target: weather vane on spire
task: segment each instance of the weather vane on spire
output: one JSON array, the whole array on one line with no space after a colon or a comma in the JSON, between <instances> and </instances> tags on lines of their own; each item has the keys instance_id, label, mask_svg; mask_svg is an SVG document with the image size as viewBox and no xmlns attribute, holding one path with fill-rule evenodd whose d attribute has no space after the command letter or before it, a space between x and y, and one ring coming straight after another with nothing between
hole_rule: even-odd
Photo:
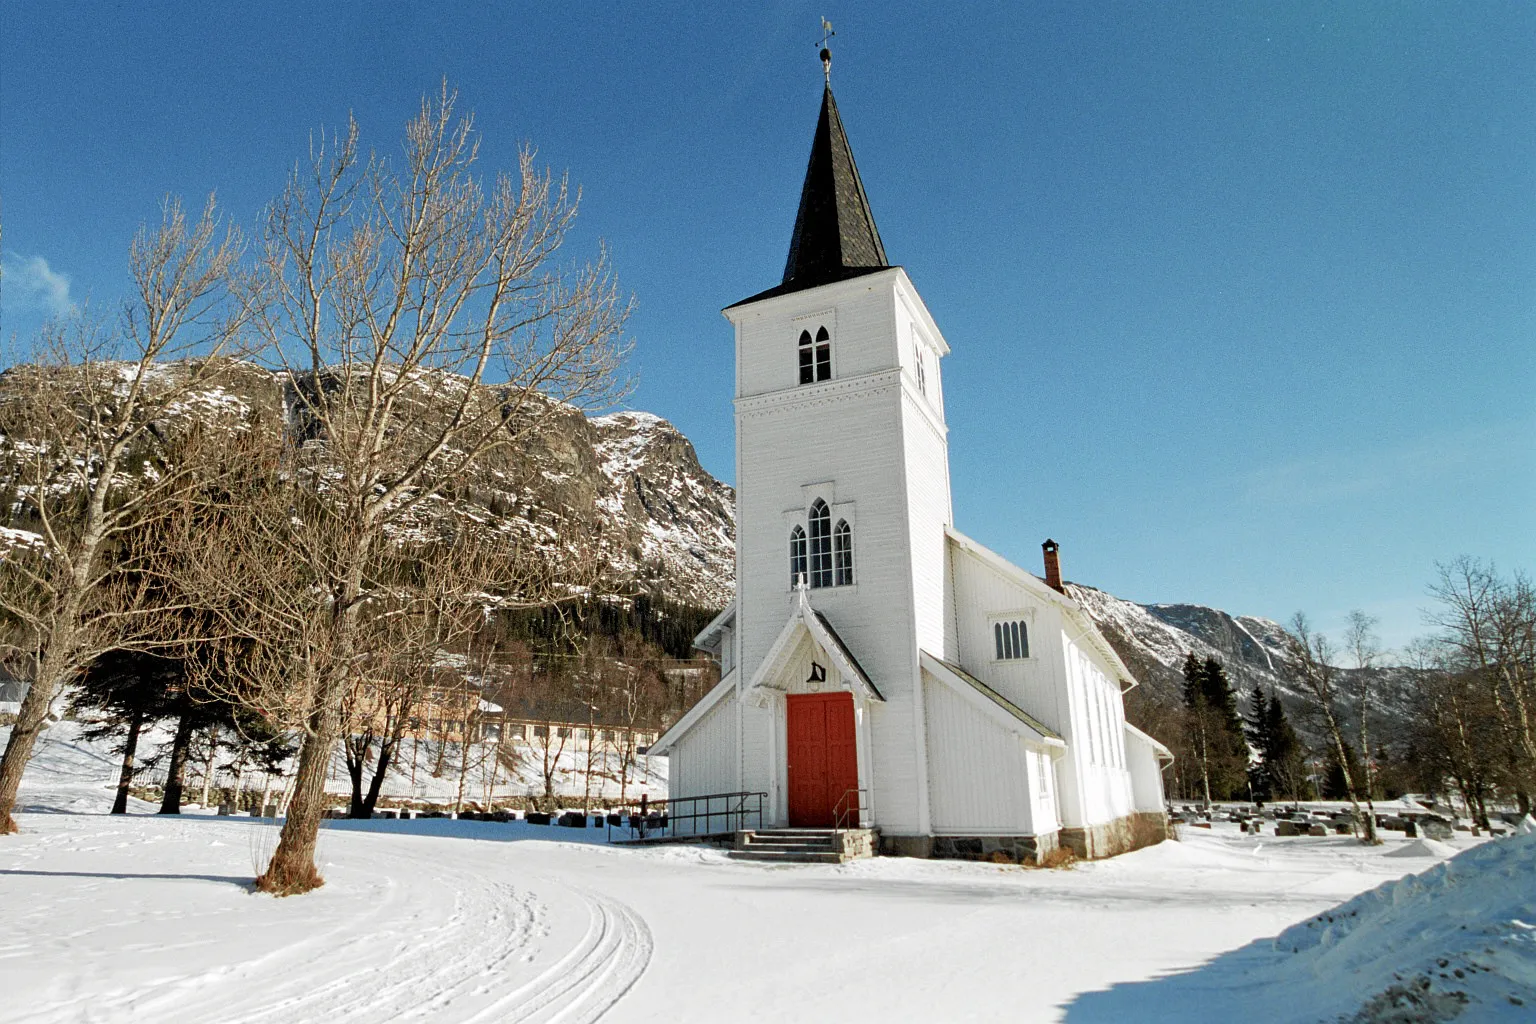
<instances>
[{"instance_id":1,"label":"weather vane on spire","mask_svg":"<svg viewBox=\"0 0 1536 1024\"><path fill-rule=\"evenodd\" d=\"M831 24L825 17L821 17L822 37L819 44L820 48L820 58L824 67L824 75L828 86L830 86L830 76L831 54L828 43L835 33Z\"/></svg>"}]
</instances>

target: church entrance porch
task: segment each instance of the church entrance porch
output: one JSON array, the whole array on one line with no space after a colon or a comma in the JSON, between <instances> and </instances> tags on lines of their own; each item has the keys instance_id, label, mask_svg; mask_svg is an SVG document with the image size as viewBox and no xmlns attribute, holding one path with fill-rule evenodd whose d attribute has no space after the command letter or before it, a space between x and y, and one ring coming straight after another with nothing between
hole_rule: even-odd
<instances>
[{"instance_id":1,"label":"church entrance porch","mask_svg":"<svg viewBox=\"0 0 1536 1024\"><path fill-rule=\"evenodd\" d=\"M847 819L858 822L857 790L859 783L853 694L841 692L786 695L786 714L788 823L793 828L831 828L840 810L848 808Z\"/></svg>"}]
</instances>

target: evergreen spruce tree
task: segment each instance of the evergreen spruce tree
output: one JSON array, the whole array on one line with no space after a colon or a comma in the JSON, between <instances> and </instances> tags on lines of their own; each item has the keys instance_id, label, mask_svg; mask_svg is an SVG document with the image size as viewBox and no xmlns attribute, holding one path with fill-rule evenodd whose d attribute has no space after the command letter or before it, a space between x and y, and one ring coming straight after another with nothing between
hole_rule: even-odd
<instances>
[{"instance_id":1,"label":"evergreen spruce tree","mask_svg":"<svg viewBox=\"0 0 1536 1024\"><path fill-rule=\"evenodd\" d=\"M1289 797L1294 800L1302 797L1306 777L1305 754L1300 739L1287 719L1284 707L1278 696L1272 693L1268 700L1265 732L1266 742L1265 752L1266 774L1274 799Z\"/></svg>"},{"instance_id":2,"label":"evergreen spruce tree","mask_svg":"<svg viewBox=\"0 0 1536 1024\"><path fill-rule=\"evenodd\" d=\"M1209 771L1212 787L1221 800L1246 797L1249 750L1243 728L1243 721L1237 707L1236 695L1222 663L1214 657L1208 657L1200 667L1200 682L1210 719L1207 732Z\"/></svg>"},{"instance_id":3,"label":"evergreen spruce tree","mask_svg":"<svg viewBox=\"0 0 1536 1024\"><path fill-rule=\"evenodd\" d=\"M1272 742L1269 731L1270 721L1269 699L1261 685L1255 684L1250 697L1250 712L1244 721L1244 730L1249 743L1257 753L1257 759L1251 763L1248 774L1250 787L1255 800L1262 802L1271 800L1276 792L1275 781L1272 772Z\"/></svg>"}]
</instances>

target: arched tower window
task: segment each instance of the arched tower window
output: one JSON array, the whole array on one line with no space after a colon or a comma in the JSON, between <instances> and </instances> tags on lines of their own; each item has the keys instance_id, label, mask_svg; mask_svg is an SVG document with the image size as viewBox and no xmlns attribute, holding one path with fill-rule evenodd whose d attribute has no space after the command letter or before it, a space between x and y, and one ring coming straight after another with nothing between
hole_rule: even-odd
<instances>
[{"instance_id":1,"label":"arched tower window","mask_svg":"<svg viewBox=\"0 0 1536 1024\"><path fill-rule=\"evenodd\" d=\"M831 529L829 508L824 500L817 499L811 507L808 515L809 539L810 582L812 588L829 587L834 584Z\"/></svg>"},{"instance_id":2,"label":"arched tower window","mask_svg":"<svg viewBox=\"0 0 1536 1024\"><path fill-rule=\"evenodd\" d=\"M835 585L839 586L850 585L854 583L851 529L845 520L839 520L833 532L833 554Z\"/></svg>"},{"instance_id":3,"label":"arched tower window","mask_svg":"<svg viewBox=\"0 0 1536 1024\"><path fill-rule=\"evenodd\" d=\"M791 530L789 547L790 561L790 581L791 587L795 587L803 580L808 580L807 541L805 530L797 525Z\"/></svg>"},{"instance_id":4,"label":"arched tower window","mask_svg":"<svg viewBox=\"0 0 1536 1024\"><path fill-rule=\"evenodd\" d=\"M825 326L820 326L813 339L809 330L802 331L799 337L798 349L799 369L799 383L803 385L829 380L831 375L830 334Z\"/></svg>"}]
</instances>

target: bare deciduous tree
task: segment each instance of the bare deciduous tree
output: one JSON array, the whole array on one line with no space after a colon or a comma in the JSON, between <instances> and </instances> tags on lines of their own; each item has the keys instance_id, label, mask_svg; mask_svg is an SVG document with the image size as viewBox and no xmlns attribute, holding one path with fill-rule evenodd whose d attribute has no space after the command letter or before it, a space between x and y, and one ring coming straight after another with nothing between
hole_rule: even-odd
<instances>
[{"instance_id":1,"label":"bare deciduous tree","mask_svg":"<svg viewBox=\"0 0 1536 1024\"><path fill-rule=\"evenodd\" d=\"M477 144L468 118L456 119L447 89L407 124L401 164L360 156L356 125L320 144L273 206L265 229L263 326L288 381L289 443L275 461L265 510L236 518L246 530L223 556L204 549L205 562L228 558L228 575L244 585L224 595L247 640L239 654L241 673L272 683L258 699L267 712L297 724L304 736L285 828L258 886L282 894L305 892L323 883L313 860L330 757L342 734L344 696L371 663L370 605L397 585L394 571L414 539L436 541L446 529L440 491L480 467L491 453L528 439L568 404L606 404L614 399L626 312L603 262L565 269L555 261L577 210L574 198L523 152L517 177L501 175L488 185L474 173ZM504 577L476 581L515 600L530 599L524 580Z\"/></svg>"},{"instance_id":2,"label":"bare deciduous tree","mask_svg":"<svg viewBox=\"0 0 1536 1024\"><path fill-rule=\"evenodd\" d=\"M1345 647L1355 663L1355 672L1351 680L1357 737L1361 760L1363 798L1366 803L1366 841L1374 845L1380 843L1375 827L1374 792L1375 785L1373 753L1370 744L1370 723L1375 714L1377 662L1382 653L1375 630L1378 620L1357 609L1348 614L1345 632Z\"/></svg>"},{"instance_id":3,"label":"bare deciduous tree","mask_svg":"<svg viewBox=\"0 0 1536 1024\"><path fill-rule=\"evenodd\" d=\"M1363 842L1377 843L1374 818L1366 818L1360 807L1358 783L1351 772L1346 742L1341 673L1334 663L1336 653L1325 635L1313 630L1305 615L1298 612L1291 621L1290 630L1293 639L1291 663L1296 687L1307 700L1313 716L1323 728L1337 760L1349 798L1358 834Z\"/></svg>"},{"instance_id":4,"label":"bare deciduous tree","mask_svg":"<svg viewBox=\"0 0 1536 1024\"><path fill-rule=\"evenodd\" d=\"M208 394L227 370L249 308L234 283L241 246L237 232L220 229L211 199L198 220L189 223L178 202L167 200L157 229L142 228L129 250L135 293L115 325L101 329L82 316L45 330L40 347L0 377L0 455L8 485L10 526L25 531L0 562L0 612L13 625L5 644L26 656L31 683L0 764L0 834L15 831L13 812L19 784L53 700L94 658L107 651L152 641L157 600L135 571L137 554L127 538L143 528L186 483L215 471L220 453L196 435L210 420L239 413L192 400Z\"/></svg>"},{"instance_id":5,"label":"bare deciduous tree","mask_svg":"<svg viewBox=\"0 0 1536 1024\"><path fill-rule=\"evenodd\" d=\"M1448 669L1468 674L1480 687L1497 721L1504 784L1515 794L1522 813L1530 813L1536 781L1536 670L1536 588L1520 572L1504 579L1492 565L1464 556L1437 567L1438 577L1430 592L1440 601L1440 607L1431 614L1431 623L1438 628L1433 639L1444 651Z\"/></svg>"}]
</instances>

